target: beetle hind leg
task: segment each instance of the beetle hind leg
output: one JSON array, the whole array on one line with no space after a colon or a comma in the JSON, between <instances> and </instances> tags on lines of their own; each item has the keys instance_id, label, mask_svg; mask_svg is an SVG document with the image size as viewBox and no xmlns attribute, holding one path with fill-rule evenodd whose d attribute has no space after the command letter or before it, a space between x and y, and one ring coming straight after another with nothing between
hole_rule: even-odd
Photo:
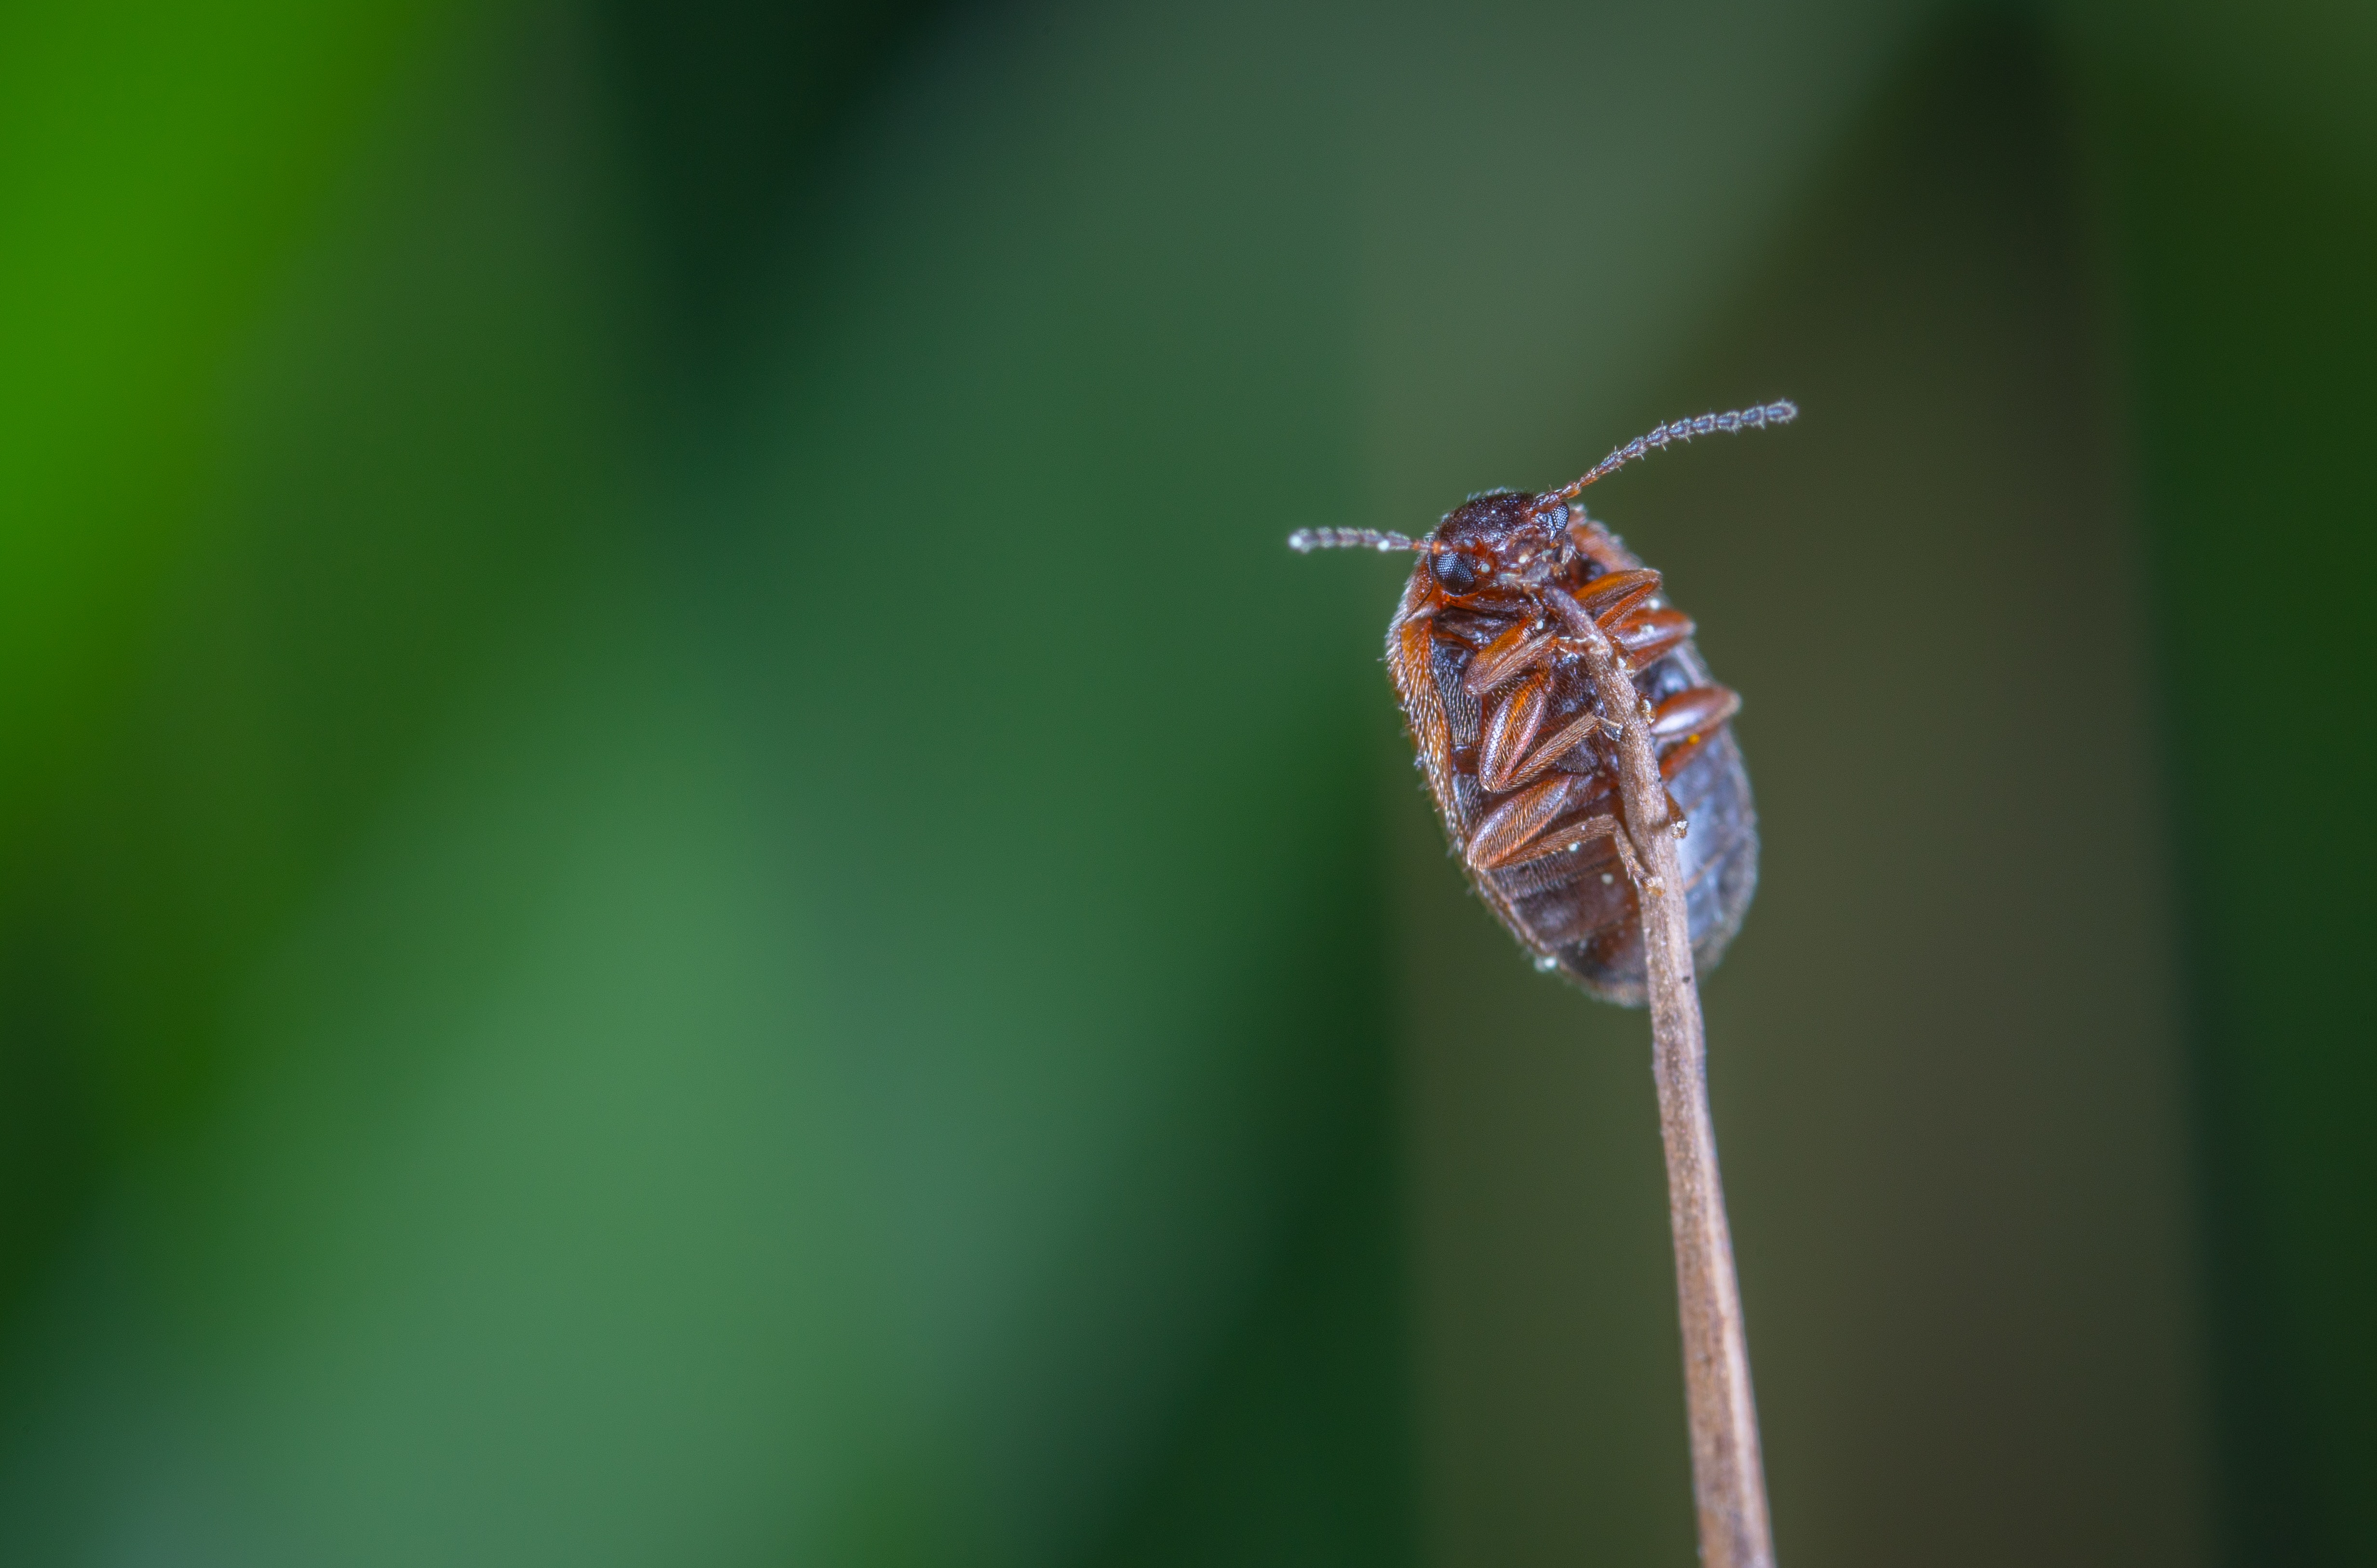
<instances>
[{"instance_id":1,"label":"beetle hind leg","mask_svg":"<svg viewBox=\"0 0 2377 1568\"><path fill-rule=\"evenodd\" d=\"M1636 887L1654 893L1662 891L1662 883L1649 874L1622 823L1615 814L1603 814L1552 827L1551 824L1565 802L1566 780L1562 778L1514 798L1487 818L1470 842L1465 858L1476 872L1504 869L1570 851L1603 837L1610 839L1630 879Z\"/></svg>"},{"instance_id":2,"label":"beetle hind leg","mask_svg":"<svg viewBox=\"0 0 2377 1568\"><path fill-rule=\"evenodd\" d=\"M1638 888L1655 893L1664 885L1647 872L1622 822L1616 815L1605 814L1567 825L1537 841L1522 859L1533 859L1574 849L1605 836L1610 839L1631 884Z\"/></svg>"}]
</instances>

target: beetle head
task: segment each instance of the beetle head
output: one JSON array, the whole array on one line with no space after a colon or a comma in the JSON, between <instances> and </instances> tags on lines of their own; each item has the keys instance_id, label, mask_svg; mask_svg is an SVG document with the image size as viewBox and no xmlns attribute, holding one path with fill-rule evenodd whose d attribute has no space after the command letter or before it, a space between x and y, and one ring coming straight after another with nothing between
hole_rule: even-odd
<instances>
[{"instance_id":1,"label":"beetle head","mask_svg":"<svg viewBox=\"0 0 2377 1568\"><path fill-rule=\"evenodd\" d=\"M1498 490L1475 496L1447 515L1424 545L1436 580L1450 593L1465 594L1494 581L1539 581L1555 564L1563 544L1569 509L1556 498Z\"/></svg>"}]
</instances>

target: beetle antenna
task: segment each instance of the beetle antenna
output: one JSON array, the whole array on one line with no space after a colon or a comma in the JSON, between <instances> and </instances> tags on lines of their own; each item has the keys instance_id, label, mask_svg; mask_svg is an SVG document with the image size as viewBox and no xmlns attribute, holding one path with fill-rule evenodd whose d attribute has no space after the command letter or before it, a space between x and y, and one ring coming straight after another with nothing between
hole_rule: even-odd
<instances>
[{"instance_id":1,"label":"beetle antenna","mask_svg":"<svg viewBox=\"0 0 2377 1568\"><path fill-rule=\"evenodd\" d=\"M1711 434L1727 434L1790 422L1799 413L1795 402L1779 400L1766 405L1676 421L1616 448L1596 467L1547 499L1566 502L1591 484L1654 450Z\"/></svg>"},{"instance_id":2,"label":"beetle antenna","mask_svg":"<svg viewBox=\"0 0 2377 1568\"><path fill-rule=\"evenodd\" d=\"M1290 548L1300 553L1308 553L1317 550L1369 548L1384 552L1424 548L1407 536L1395 532L1371 529L1323 528L1300 529L1291 534L1287 541Z\"/></svg>"}]
</instances>

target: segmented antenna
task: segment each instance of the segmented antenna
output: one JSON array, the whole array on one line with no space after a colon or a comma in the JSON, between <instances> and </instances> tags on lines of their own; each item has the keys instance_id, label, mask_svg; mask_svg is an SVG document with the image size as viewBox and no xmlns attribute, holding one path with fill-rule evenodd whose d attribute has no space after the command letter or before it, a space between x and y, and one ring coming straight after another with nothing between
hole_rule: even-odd
<instances>
[{"instance_id":1,"label":"segmented antenna","mask_svg":"<svg viewBox=\"0 0 2377 1568\"><path fill-rule=\"evenodd\" d=\"M1324 528L1298 529L1288 538L1288 547L1300 553L1308 553L1317 550L1370 548L1384 552L1422 548L1408 537L1397 532L1369 529Z\"/></svg>"},{"instance_id":2,"label":"segmented antenna","mask_svg":"<svg viewBox=\"0 0 2377 1568\"><path fill-rule=\"evenodd\" d=\"M1654 450L1710 434L1727 434L1789 422L1798 415L1795 402L1779 400L1766 405L1676 421L1616 448L1599 465L1554 494L1556 499L1565 502L1603 477Z\"/></svg>"}]
</instances>

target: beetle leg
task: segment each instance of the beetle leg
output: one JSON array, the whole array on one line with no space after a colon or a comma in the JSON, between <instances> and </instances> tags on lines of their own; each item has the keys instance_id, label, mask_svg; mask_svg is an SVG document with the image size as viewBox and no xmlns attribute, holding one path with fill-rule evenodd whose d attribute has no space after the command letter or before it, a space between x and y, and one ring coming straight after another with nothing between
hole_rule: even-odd
<instances>
[{"instance_id":1,"label":"beetle leg","mask_svg":"<svg viewBox=\"0 0 2377 1568\"><path fill-rule=\"evenodd\" d=\"M1650 875L1639 858L1630 836L1616 815L1603 815L1577 825L1579 843L1586 842L1605 833L1609 837L1631 883L1635 885L1654 892L1660 891L1661 884Z\"/></svg>"},{"instance_id":2,"label":"beetle leg","mask_svg":"<svg viewBox=\"0 0 2377 1568\"><path fill-rule=\"evenodd\" d=\"M1648 873L1619 818L1613 814L1602 814L1575 823L1545 837L1546 853L1575 846L1580 847L1606 835L1611 841L1632 885L1656 892L1661 885Z\"/></svg>"},{"instance_id":3,"label":"beetle leg","mask_svg":"<svg viewBox=\"0 0 2377 1568\"><path fill-rule=\"evenodd\" d=\"M1649 875L1619 817L1605 814L1577 820L1510 847L1489 863L1480 865L1473 849L1471 863L1480 870L1502 869L1526 863L1576 849L1604 837L1611 841L1631 884L1655 893L1661 885Z\"/></svg>"},{"instance_id":4,"label":"beetle leg","mask_svg":"<svg viewBox=\"0 0 2377 1568\"><path fill-rule=\"evenodd\" d=\"M1471 695L1481 699L1516 675L1543 662L1554 640L1550 634L1523 621L1508 629L1476 652L1463 677L1463 684Z\"/></svg>"},{"instance_id":5,"label":"beetle leg","mask_svg":"<svg viewBox=\"0 0 2377 1568\"><path fill-rule=\"evenodd\" d=\"M1547 673L1536 670L1487 712L1482 732L1477 761L1478 782L1489 792L1499 792L1513 788L1517 769L1532 746L1545 716L1551 684Z\"/></svg>"},{"instance_id":6,"label":"beetle leg","mask_svg":"<svg viewBox=\"0 0 2377 1568\"><path fill-rule=\"evenodd\" d=\"M1585 515L1580 506L1572 513L1567 530L1573 547L1583 555L1603 566L1606 572L1628 569L1630 560L1616 539L1601 525Z\"/></svg>"},{"instance_id":7,"label":"beetle leg","mask_svg":"<svg viewBox=\"0 0 2377 1568\"><path fill-rule=\"evenodd\" d=\"M1571 591L1580 607L1607 627L1611 621L1628 612L1655 592L1661 585L1661 575L1654 569L1632 569L1607 573Z\"/></svg>"},{"instance_id":8,"label":"beetle leg","mask_svg":"<svg viewBox=\"0 0 2377 1568\"><path fill-rule=\"evenodd\" d=\"M1592 843L1605 833L1619 852L1619 864L1626 868L1626 881L1653 894L1659 890L1659 880L1645 870L1624 825L1612 814L1588 818L1544 837L1560 844L1559 849L1567 849L1570 843Z\"/></svg>"},{"instance_id":9,"label":"beetle leg","mask_svg":"<svg viewBox=\"0 0 2377 1568\"><path fill-rule=\"evenodd\" d=\"M1501 788L1514 788L1532 781L1604 725L1598 715L1587 710L1548 737L1513 770L1508 782Z\"/></svg>"},{"instance_id":10,"label":"beetle leg","mask_svg":"<svg viewBox=\"0 0 2377 1568\"><path fill-rule=\"evenodd\" d=\"M1525 858L1521 851L1549 825L1568 801L1576 782L1571 775L1559 774L1527 788L1494 808L1478 824L1464 847L1464 858L1473 869L1483 872Z\"/></svg>"},{"instance_id":11,"label":"beetle leg","mask_svg":"<svg viewBox=\"0 0 2377 1568\"><path fill-rule=\"evenodd\" d=\"M1695 624L1681 612L1669 609L1636 610L1618 621L1602 620L1601 626L1630 665L1638 669L1646 667L1692 636Z\"/></svg>"},{"instance_id":12,"label":"beetle leg","mask_svg":"<svg viewBox=\"0 0 2377 1568\"><path fill-rule=\"evenodd\" d=\"M1724 686L1712 684L1690 688L1666 698L1651 714L1650 728L1653 740L1662 750L1710 733L1729 720L1740 709L1739 695Z\"/></svg>"}]
</instances>

